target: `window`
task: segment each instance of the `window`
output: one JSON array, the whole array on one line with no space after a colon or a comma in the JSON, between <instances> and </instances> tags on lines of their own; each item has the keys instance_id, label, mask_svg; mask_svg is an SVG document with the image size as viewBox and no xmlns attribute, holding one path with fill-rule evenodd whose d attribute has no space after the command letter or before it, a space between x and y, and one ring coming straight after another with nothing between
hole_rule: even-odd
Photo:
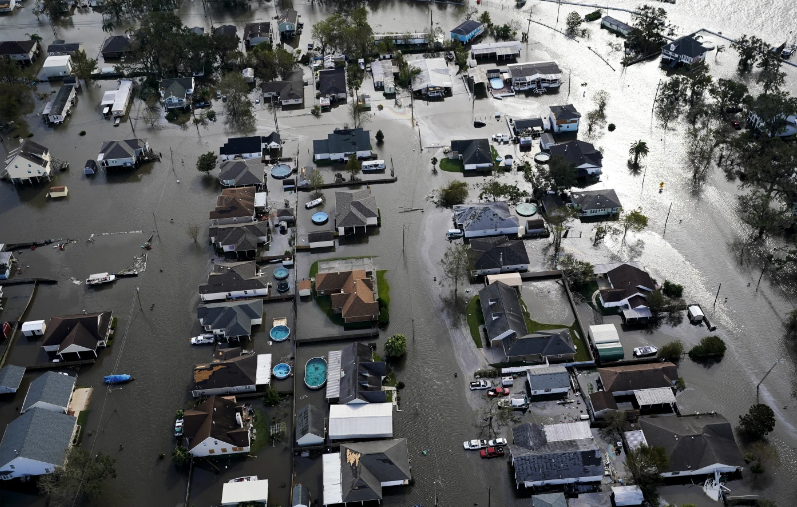
<instances>
[{"instance_id":1,"label":"window","mask_svg":"<svg viewBox=\"0 0 797 507\"><path fill-rule=\"evenodd\" d=\"M215 454L215 450L213 449L211 449L207 451L209 452L207 453L211 454Z\"/></svg>"},{"instance_id":2,"label":"window","mask_svg":"<svg viewBox=\"0 0 797 507\"><path fill-rule=\"evenodd\" d=\"M222 453L226 453L227 452L227 448L222 448L221 451Z\"/></svg>"},{"instance_id":3,"label":"window","mask_svg":"<svg viewBox=\"0 0 797 507\"><path fill-rule=\"evenodd\" d=\"M14 465L10 465L11 470L12 469L15 469L15 466Z\"/></svg>"}]
</instances>

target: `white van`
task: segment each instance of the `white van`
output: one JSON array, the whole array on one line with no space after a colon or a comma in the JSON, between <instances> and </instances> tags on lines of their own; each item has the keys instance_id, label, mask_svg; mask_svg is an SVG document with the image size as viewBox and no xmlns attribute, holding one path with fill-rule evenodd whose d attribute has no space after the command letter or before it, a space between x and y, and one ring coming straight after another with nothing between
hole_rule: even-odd
<instances>
[{"instance_id":1,"label":"white van","mask_svg":"<svg viewBox=\"0 0 797 507\"><path fill-rule=\"evenodd\" d=\"M462 230L458 229L451 229L447 231L446 236L447 239L455 239L460 238L464 236L464 232Z\"/></svg>"},{"instance_id":2,"label":"white van","mask_svg":"<svg viewBox=\"0 0 797 507\"><path fill-rule=\"evenodd\" d=\"M363 172L372 171L384 170L386 166L384 160L373 160L371 161L364 161L361 165L361 169Z\"/></svg>"},{"instance_id":3,"label":"white van","mask_svg":"<svg viewBox=\"0 0 797 507\"><path fill-rule=\"evenodd\" d=\"M306 209L310 209L318 206L322 204L323 202L323 198L319 198L308 202L304 205Z\"/></svg>"}]
</instances>

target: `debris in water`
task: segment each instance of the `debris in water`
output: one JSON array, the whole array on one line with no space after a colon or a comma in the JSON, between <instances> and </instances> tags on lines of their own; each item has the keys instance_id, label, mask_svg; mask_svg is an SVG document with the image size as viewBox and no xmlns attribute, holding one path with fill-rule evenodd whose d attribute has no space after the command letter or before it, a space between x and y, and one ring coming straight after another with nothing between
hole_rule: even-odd
<instances>
[{"instance_id":1,"label":"debris in water","mask_svg":"<svg viewBox=\"0 0 797 507\"><path fill-rule=\"evenodd\" d=\"M79 280L73 277L70 277L69 280L76 285L80 286L82 282Z\"/></svg>"}]
</instances>

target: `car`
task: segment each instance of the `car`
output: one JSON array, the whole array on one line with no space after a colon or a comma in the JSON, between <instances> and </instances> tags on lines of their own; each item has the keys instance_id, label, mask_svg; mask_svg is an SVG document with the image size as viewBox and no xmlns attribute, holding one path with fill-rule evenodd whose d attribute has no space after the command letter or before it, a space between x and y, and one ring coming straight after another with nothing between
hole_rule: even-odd
<instances>
[{"instance_id":1,"label":"car","mask_svg":"<svg viewBox=\"0 0 797 507\"><path fill-rule=\"evenodd\" d=\"M740 122L732 119L731 124L735 130L741 130L742 127L741 126Z\"/></svg>"},{"instance_id":2,"label":"car","mask_svg":"<svg viewBox=\"0 0 797 507\"><path fill-rule=\"evenodd\" d=\"M310 51L314 49L314 44L315 43L311 42L309 44L308 42L307 49Z\"/></svg>"},{"instance_id":3,"label":"car","mask_svg":"<svg viewBox=\"0 0 797 507\"><path fill-rule=\"evenodd\" d=\"M221 98L223 102L226 102L227 101L227 97L226 95L222 95L222 97Z\"/></svg>"},{"instance_id":4,"label":"car","mask_svg":"<svg viewBox=\"0 0 797 507\"><path fill-rule=\"evenodd\" d=\"M222 95L220 91L216 91L216 98L217 100L221 99Z\"/></svg>"},{"instance_id":5,"label":"car","mask_svg":"<svg viewBox=\"0 0 797 507\"><path fill-rule=\"evenodd\" d=\"M502 447L488 447L485 449L481 449L480 454L481 458L485 459L489 459L497 457L504 457L504 451Z\"/></svg>"},{"instance_id":6,"label":"car","mask_svg":"<svg viewBox=\"0 0 797 507\"><path fill-rule=\"evenodd\" d=\"M508 143L510 140L510 136L507 134L497 133L492 136L492 140L497 143L504 143L504 142Z\"/></svg>"},{"instance_id":7,"label":"car","mask_svg":"<svg viewBox=\"0 0 797 507\"><path fill-rule=\"evenodd\" d=\"M114 120L114 127L118 127L120 123L121 119L122 118L118 117Z\"/></svg>"},{"instance_id":8,"label":"car","mask_svg":"<svg viewBox=\"0 0 797 507\"><path fill-rule=\"evenodd\" d=\"M475 122L474 120L474 127L477 128L482 128L486 126L486 124L485 122L476 120Z\"/></svg>"},{"instance_id":9,"label":"car","mask_svg":"<svg viewBox=\"0 0 797 507\"><path fill-rule=\"evenodd\" d=\"M491 389L490 389L487 394L491 397L506 396L510 395L510 390L504 387L498 387Z\"/></svg>"},{"instance_id":10,"label":"car","mask_svg":"<svg viewBox=\"0 0 797 507\"><path fill-rule=\"evenodd\" d=\"M465 450L477 450L482 449L487 447L487 440L471 440L463 442L463 446Z\"/></svg>"},{"instance_id":11,"label":"car","mask_svg":"<svg viewBox=\"0 0 797 507\"><path fill-rule=\"evenodd\" d=\"M504 438L496 438L498 439L489 440L488 442L488 446L491 447L497 447L506 446L508 441Z\"/></svg>"},{"instance_id":12,"label":"car","mask_svg":"<svg viewBox=\"0 0 797 507\"><path fill-rule=\"evenodd\" d=\"M489 389L491 386L490 382L486 380L482 379L479 380L470 382L470 390L480 390Z\"/></svg>"},{"instance_id":13,"label":"car","mask_svg":"<svg viewBox=\"0 0 797 507\"><path fill-rule=\"evenodd\" d=\"M260 104L260 98L256 98L255 100L255 104Z\"/></svg>"},{"instance_id":14,"label":"car","mask_svg":"<svg viewBox=\"0 0 797 507\"><path fill-rule=\"evenodd\" d=\"M195 109L200 109L210 107L211 104L209 102L203 101L199 101L201 102L197 102L194 106Z\"/></svg>"},{"instance_id":15,"label":"car","mask_svg":"<svg viewBox=\"0 0 797 507\"><path fill-rule=\"evenodd\" d=\"M201 334L190 339L190 344L195 345L212 344L215 342L215 338L213 334Z\"/></svg>"},{"instance_id":16,"label":"car","mask_svg":"<svg viewBox=\"0 0 797 507\"><path fill-rule=\"evenodd\" d=\"M360 58L359 60L358 58L358 65L361 70L364 70L365 68L365 64L364 59Z\"/></svg>"},{"instance_id":17,"label":"car","mask_svg":"<svg viewBox=\"0 0 797 507\"><path fill-rule=\"evenodd\" d=\"M449 229L446 234L446 238L450 240L452 239L456 239L464 237L464 232L460 229Z\"/></svg>"},{"instance_id":18,"label":"car","mask_svg":"<svg viewBox=\"0 0 797 507\"><path fill-rule=\"evenodd\" d=\"M179 437L182 436L183 432L184 419L180 418L175 421L174 432L175 437Z\"/></svg>"}]
</instances>

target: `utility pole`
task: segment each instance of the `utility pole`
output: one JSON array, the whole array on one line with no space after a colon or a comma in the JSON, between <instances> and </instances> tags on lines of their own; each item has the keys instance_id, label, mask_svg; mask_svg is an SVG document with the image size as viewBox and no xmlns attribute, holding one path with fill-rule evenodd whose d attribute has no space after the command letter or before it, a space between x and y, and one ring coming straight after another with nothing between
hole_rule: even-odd
<instances>
[{"instance_id":1,"label":"utility pole","mask_svg":"<svg viewBox=\"0 0 797 507\"><path fill-rule=\"evenodd\" d=\"M672 205L672 201L669 206L668 213L665 221L664 230L662 236L663 238L666 234L666 231L667 225L671 210Z\"/></svg>"},{"instance_id":2,"label":"utility pole","mask_svg":"<svg viewBox=\"0 0 797 507\"><path fill-rule=\"evenodd\" d=\"M402 229L402 253L406 252L405 251L405 239L406 225L404 225Z\"/></svg>"},{"instance_id":3,"label":"utility pole","mask_svg":"<svg viewBox=\"0 0 797 507\"><path fill-rule=\"evenodd\" d=\"M170 150L171 166L173 173L177 174L174 168L173 149L170 145Z\"/></svg>"},{"instance_id":4,"label":"utility pole","mask_svg":"<svg viewBox=\"0 0 797 507\"><path fill-rule=\"evenodd\" d=\"M781 361L780 357L766 373L758 383L756 386L756 404L759 404L759 392L760 386L774 368Z\"/></svg>"},{"instance_id":5,"label":"utility pole","mask_svg":"<svg viewBox=\"0 0 797 507\"><path fill-rule=\"evenodd\" d=\"M651 110L652 113L654 111L657 97L659 89L661 83L661 79L657 85L657 88L654 96L654 100Z\"/></svg>"},{"instance_id":6,"label":"utility pole","mask_svg":"<svg viewBox=\"0 0 797 507\"><path fill-rule=\"evenodd\" d=\"M570 95L571 89L571 83L572 71L570 70L568 74L568 100Z\"/></svg>"},{"instance_id":7,"label":"utility pole","mask_svg":"<svg viewBox=\"0 0 797 507\"><path fill-rule=\"evenodd\" d=\"M756 286L755 292L758 292L759 287L762 279L769 265L773 259L774 257L774 253L772 253L767 256L767 261L764 266L761 273Z\"/></svg>"},{"instance_id":8,"label":"utility pole","mask_svg":"<svg viewBox=\"0 0 797 507\"><path fill-rule=\"evenodd\" d=\"M713 303L714 308L716 307L716 303L720 292L721 287L721 283L720 282L715 298L714 305Z\"/></svg>"},{"instance_id":9,"label":"utility pole","mask_svg":"<svg viewBox=\"0 0 797 507\"><path fill-rule=\"evenodd\" d=\"M156 232L159 238L159 232L157 226L156 217L154 211L153 213L153 221L155 226Z\"/></svg>"}]
</instances>

